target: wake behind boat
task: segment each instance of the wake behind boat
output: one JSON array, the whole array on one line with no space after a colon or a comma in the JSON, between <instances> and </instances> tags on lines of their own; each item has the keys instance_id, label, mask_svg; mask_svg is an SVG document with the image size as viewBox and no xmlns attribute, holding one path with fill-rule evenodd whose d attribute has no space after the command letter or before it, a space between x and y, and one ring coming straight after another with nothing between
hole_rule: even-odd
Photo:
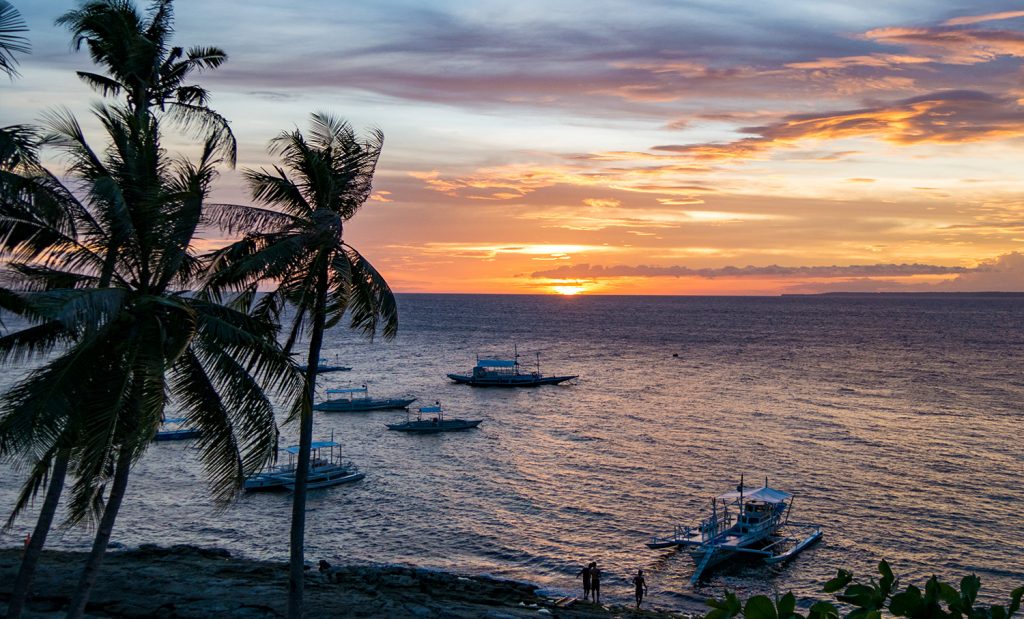
<instances>
[{"instance_id":1,"label":"wake behind boat","mask_svg":"<svg viewBox=\"0 0 1024 619\"><path fill-rule=\"evenodd\" d=\"M516 350L513 359L480 359L478 354L476 364L469 375L455 374L446 374L450 379L459 384L467 384L473 386L513 387L526 387L561 383L577 378L577 375L565 376L544 376L540 371L539 353L537 353L536 371L524 371L519 361L520 356Z\"/></svg>"},{"instance_id":2,"label":"wake behind boat","mask_svg":"<svg viewBox=\"0 0 1024 619\"><path fill-rule=\"evenodd\" d=\"M368 389L365 384L360 387L354 388L326 389L326 394L331 395L339 395L343 397L326 400L313 406L313 410L325 412L366 412L371 411L405 409L417 398L371 398L368 393Z\"/></svg>"},{"instance_id":3,"label":"wake behind boat","mask_svg":"<svg viewBox=\"0 0 1024 619\"><path fill-rule=\"evenodd\" d=\"M418 410L416 418L407 417L406 422L387 424L389 430L423 434L464 430L477 427L483 420L446 419L442 408L438 402L434 406L422 407Z\"/></svg>"},{"instance_id":4,"label":"wake behind boat","mask_svg":"<svg viewBox=\"0 0 1024 619\"><path fill-rule=\"evenodd\" d=\"M720 495L712 501L712 514L695 527L677 525L671 537L655 537L646 545L653 549L672 547L684 547L697 565L690 583L695 584L705 570L737 554L746 554L762 558L767 564L786 561L819 540L822 534L820 525L790 522L789 515L792 505L792 494L769 487L766 478L764 487L745 492L742 480L736 491ZM784 531L792 531L788 536Z\"/></svg>"},{"instance_id":5,"label":"wake behind boat","mask_svg":"<svg viewBox=\"0 0 1024 619\"><path fill-rule=\"evenodd\" d=\"M354 482L363 479L365 476L352 461L343 460L339 444L333 441L312 442L307 488L314 489ZM252 491L294 490L299 445L287 447L288 460L286 464L273 466L246 479L244 483L244 490Z\"/></svg>"}]
</instances>

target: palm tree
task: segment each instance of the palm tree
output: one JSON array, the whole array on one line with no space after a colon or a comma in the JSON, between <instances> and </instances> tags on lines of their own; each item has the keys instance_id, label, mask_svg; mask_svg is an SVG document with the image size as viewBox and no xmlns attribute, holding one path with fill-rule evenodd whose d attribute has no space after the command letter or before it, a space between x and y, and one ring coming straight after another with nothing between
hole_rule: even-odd
<instances>
[{"instance_id":1,"label":"palm tree","mask_svg":"<svg viewBox=\"0 0 1024 619\"><path fill-rule=\"evenodd\" d=\"M129 109L142 120L156 109L181 128L195 130L197 136L203 139L213 138L219 154L233 167L236 155L236 143L227 120L208 106L210 94L204 87L186 82L192 74L208 69L215 69L227 61L227 54L219 48L210 46L185 48L170 45L170 38L173 33L173 0L153 0L146 17L141 15L131 0L88 0L78 9L67 12L57 20L57 24L68 27L73 35L73 45L76 50L85 44L93 61L107 71L107 75L84 71L76 72L80 78L104 96L124 94Z\"/></svg>"},{"instance_id":2,"label":"palm tree","mask_svg":"<svg viewBox=\"0 0 1024 619\"><path fill-rule=\"evenodd\" d=\"M199 444L215 498L226 501L240 489L244 477L260 468L275 455L277 434L272 405L264 390L299 391L293 366L276 341L277 327L246 313L180 292L193 282L201 266L191 247L217 163L214 140L208 140L198 163L170 159L160 146L157 120L150 115L143 126L130 108L101 106L95 112L110 139L103 156L90 148L77 122L68 114L52 116L53 141L70 157L70 174L81 183L78 193L58 187L52 175L26 178L25 205L10 204L5 222L16 231L8 275L18 286L0 293L0 307L27 319L32 326L0 338L0 362L44 358L46 362L0 398L0 456L18 455L34 465L15 510L21 509L42 483L51 463L63 452L73 464L76 479L70 503L71 523L93 518L107 484L111 486L88 561L68 616L82 616L125 492L130 469L152 440L169 401L204 432ZM54 218L16 219L15 208L59 196L66 202Z\"/></svg>"},{"instance_id":3,"label":"palm tree","mask_svg":"<svg viewBox=\"0 0 1024 619\"><path fill-rule=\"evenodd\" d=\"M6 0L0 0L0 73L6 73L10 78L18 74L15 68L18 62L15 53L28 53L30 49L28 39L19 33L28 32L25 23L16 9Z\"/></svg>"},{"instance_id":4,"label":"palm tree","mask_svg":"<svg viewBox=\"0 0 1024 619\"><path fill-rule=\"evenodd\" d=\"M209 93L201 87L184 83L191 74L220 66L228 58L222 50L213 47L184 49L168 44L174 27L171 0L154 1L147 20L140 15L130 0L98 0L84 3L79 10L68 12L57 21L73 30L75 48L85 43L95 61L109 70L109 75L79 71L80 77L106 95L125 95L127 108L136 118L135 126L146 127L152 108L159 108L161 115L184 129L193 129L234 165L236 143L226 120L208 107ZM84 212L74 195L59 180L37 165L38 134L32 127L17 126L0 129L0 187L4 211L1 227L7 230L1 248L44 253L51 242L62 242L60 235L69 232L65 227ZM9 613L20 612L60 498L71 452L66 446L50 456L39 460L34 470L31 497L41 490L43 480L49 475L45 499L16 583ZM4 0L0 0L0 68L4 68L3 50L27 52L27 40L13 34L25 29L17 14ZM120 249L117 230L112 228L102 267L91 284L101 288L109 286ZM27 180L20 178L28 170Z\"/></svg>"},{"instance_id":5,"label":"palm tree","mask_svg":"<svg viewBox=\"0 0 1024 619\"><path fill-rule=\"evenodd\" d=\"M220 204L211 210L215 222L231 232L257 230L212 255L207 289L216 297L227 289L252 298L260 281L277 281L277 288L258 301L257 314L277 318L287 302L295 307L295 316L286 339L285 351L290 353L304 329L310 332L304 392L293 408L290 420L298 417L300 424L299 450L292 512L289 605L289 617L298 618L302 616L306 487L312 437L312 402L324 332L348 315L351 327L371 337L380 329L387 340L397 333L398 319L394 297L385 280L359 252L343 240L344 223L354 215L370 195L372 179L383 141L382 133L374 130L366 140L359 140L349 124L325 113L312 114L311 132L305 136L299 129L281 134L270 143L269 153L282 159L283 166L244 172L255 202L281 210Z\"/></svg>"}]
</instances>

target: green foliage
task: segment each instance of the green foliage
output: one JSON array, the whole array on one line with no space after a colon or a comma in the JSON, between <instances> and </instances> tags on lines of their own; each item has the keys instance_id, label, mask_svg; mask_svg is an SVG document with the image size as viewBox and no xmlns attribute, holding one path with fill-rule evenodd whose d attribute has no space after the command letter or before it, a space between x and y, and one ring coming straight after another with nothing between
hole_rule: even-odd
<instances>
[{"instance_id":1,"label":"green foliage","mask_svg":"<svg viewBox=\"0 0 1024 619\"><path fill-rule=\"evenodd\" d=\"M832 594L845 610L844 615L836 605L826 601L816 601L809 609L806 619L880 619L885 611L893 616L914 619L1009 619L1020 610L1024 587L1013 590L1009 605L978 606L976 602L981 583L976 575L965 576L960 582L959 589L940 581L934 575L928 580L923 591L914 585L898 591L898 579L887 562L883 560L878 565L879 578L870 578L867 583L857 582L851 572L839 568L836 576L823 585L823 591ZM775 599L760 595L752 597L744 604L731 592L726 591L723 600L708 599L707 603L712 609L705 615L705 619L728 619L739 616L749 619L804 619L803 615L796 613L796 600L791 592Z\"/></svg>"}]
</instances>

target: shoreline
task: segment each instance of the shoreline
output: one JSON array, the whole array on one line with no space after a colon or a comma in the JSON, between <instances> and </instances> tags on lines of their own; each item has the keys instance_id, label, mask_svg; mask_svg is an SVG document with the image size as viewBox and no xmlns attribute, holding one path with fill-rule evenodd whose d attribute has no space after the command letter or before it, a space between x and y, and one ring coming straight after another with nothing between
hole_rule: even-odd
<instances>
[{"instance_id":1,"label":"shoreline","mask_svg":"<svg viewBox=\"0 0 1024 619\"><path fill-rule=\"evenodd\" d=\"M369 565L365 566L338 566L321 575L315 566L307 572L305 600L306 617L433 617L506 619L524 617L600 618L628 617L657 619L702 616L703 609L684 612L599 605L578 600L568 605L538 593L539 587L530 583L399 565ZM108 551L86 615L97 617L286 617L288 571L286 563L238 558L225 549L179 545L167 547L145 544L136 549ZM85 556L85 552L43 551L25 617L62 617L75 587ZM0 615L4 613L20 563L22 548L0 548Z\"/></svg>"}]
</instances>

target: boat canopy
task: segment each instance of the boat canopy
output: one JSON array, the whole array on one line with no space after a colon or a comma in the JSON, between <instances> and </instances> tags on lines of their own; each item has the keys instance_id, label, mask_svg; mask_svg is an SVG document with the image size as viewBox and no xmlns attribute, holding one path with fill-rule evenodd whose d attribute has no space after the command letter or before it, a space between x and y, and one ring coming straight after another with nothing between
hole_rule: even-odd
<instances>
[{"instance_id":1,"label":"boat canopy","mask_svg":"<svg viewBox=\"0 0 1024 619\"><path fill-rule=\"evenodd\" d=\"M332 441L322 441L320 442L313 442L311 445L311 449L317 449L334 447L338 447L341 445ZM301 448L297 445L288 447L286 451L291 454L298 454L300 449Z\"/></svg>"},{"instance_id":2,"label":"boat canopy","mask_svg":"<svg viewBox=\"0 0 1024 619\"><path fill-rule=\"evenodd\" d=\"M424 413L438 413L442 412L441 406L430 406L424 407L419 408L419 412Z\"/></svg>"},{"instance_id":3,"label":"boat canopy","mask_svg":"<svg viewBox=\"0 0 1024 619\"><path fill-rule=\"evenodd\" d=\"M169 424L179 424L188 420L183 417L179 418L165 418L162 423Z\"/></svg>"},{"instance_id":4,"label":"boat canopy","mask_svg":"<svg viewBox=\"0 0 1024 619\"><path fill-rule=\"evenodd\" d=\"M752 489L748 491L740 492L736 491L723 494L718 497L719 500L728 501L739 499L742 495L743 500L761 501L767 503L781 503L790 499L793 495L783 491L764 486L760 488Z\"/></svg>"},{"instance_id":5,"label":"boat canopy","mask_svg":"<svg viewBox=\"0 0 1024 619\"><path fill-rule=\"evenodd\" d=\"M335 388L327 389L325 393L332 394L359 393L367 392L367 387L365 386L355 388Z\"/></svg>"},{"instance_id":6,"label":"boat canopy","mask_svg":"<svg viewBox=\"0 0 1024 619\"><path fill-rule=\"evenodd\" d=\"M512 360L479 359L477 362L477 367L501 367L512 368L516 366L516 361Z\"/></svg>"}]
</instances>

